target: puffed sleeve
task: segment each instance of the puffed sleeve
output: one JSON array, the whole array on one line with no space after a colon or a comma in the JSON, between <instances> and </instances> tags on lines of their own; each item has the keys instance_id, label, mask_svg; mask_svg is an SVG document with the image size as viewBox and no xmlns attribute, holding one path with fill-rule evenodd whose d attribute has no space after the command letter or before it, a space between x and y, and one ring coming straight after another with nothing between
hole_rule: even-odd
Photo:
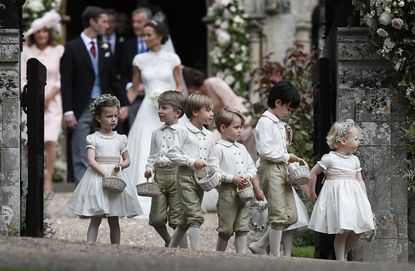
<instances>
[{"instance_id":1,"label":"puffed sleeve","mask_svg":"<svg viewBox=\"0 0 415 271\"><path fill-rule=\"evenodd\" d=\"M127 152L127 142L128 144L127 136L123 134L124 135L119 135L120 145L120 153L123 154L126 150Z\"/></svg>"},{"instance_id":2,"label":"puffed sleeve","mask_svg":"<svg viewBox=\"0 0 415 271\"><path fill-rule=\"evenodd\" d=\"M331 166L332 162L331 164L331 159L329 154L325 154L321 159L321 160L317 162L319 166L323 168L324 171Z\"/></svg>"},{"instance_id":3,"label":"puffed sleeve","mask_svg":"<svg viewBox=\"0 0 415 271\"><path fill-rule=\"evenodd\" d=\"M87 143L86 148L90 148L96 150L96 136L93 134L91 134L86 137L86 141Z\"/></svg>"},{"instance_id":4,"label":"puffed sleeve","mask_svg":"<svg viewBox=\"0 0 415 271\"><path fill-rule=\"evenodd\" d=\"M134 66L141 70L142 68L143 59L143 55L142 54L138 54L133 58L132 65Z\"/></svg>"},{"instance_id":5,"label":"puffed sleeve","mask_svg":"<svg viewBox=\"0 0 415 271\"><path fill-rule=\"evenodd\" d=\"M174 53L172 53L171 56L171 62L173 66L174 67L179 66L181 63L181 61L178 55Z\"/></svg>"},{"instance_id":6,"label":"puffed sleeve","mask_svg":"<svg viewBox=\"0 0 415 271\"><path fill-rule=\"evenodd\" d=\"M355 155L356 165L356 171L362 171L362 170L359 158L356 156Z\"/></svg>"}]
</instances>

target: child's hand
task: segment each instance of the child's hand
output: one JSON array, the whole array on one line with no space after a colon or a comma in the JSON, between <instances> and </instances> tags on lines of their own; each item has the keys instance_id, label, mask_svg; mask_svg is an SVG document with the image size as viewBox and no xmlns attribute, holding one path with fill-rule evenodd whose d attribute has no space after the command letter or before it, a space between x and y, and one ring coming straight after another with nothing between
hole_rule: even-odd
<instances>
[{"instance_id":1,"label":"child's hand","mask_svg":"<svg viewBox=\"0 0 415 271\"><path fill-rule=\"evenodd\" d=\"M200 160L196 160L194 163L194 167L199 170L204 168L208 166L207 165L204 161Z\"/></svg>"},{"instance_id":2,"label":"child's hand","mask_svg":"<svg viewBox=\"0 0 415 271\"><path fill-rule=\"evenodd\" d=\"M241 187L245 186L247 184L247 180L244 177L235 175L232 180L234 184L235 185Z\"/></svg>"},{"instance_id":3,"label":"child's hand","mask_svg":"<svg viewBox=\"0 0 415 271\"><path fill-rule=\"evenodd\" d=\"M316 204L315 203L317 199L317 194L315 192L311 192L309 195L309 199L312 204Z\"/></svg>"},{"instance_id":4,"label":"child's hand","mask_svg":"<svg viewBox=\"0 0 415 271\"><path fill-rule=\"evenodd\" d=\"M294 154L289 154L289 158L288 163L299 162L299 158Z\"/></svg>"},{"instance_id":5,"label":"child's hand","mask_svg":"<svg viewBox=\"0 0 415 271\"><path fill-rule=\"evenodd\" d=\"M265 198L265 196L262 190L260 190L256 192L255 193L256 200L261 201L263 201Z\"/></svg>"},{"instance_id":6,"label":"child's hand","mask_svg":"<svg viewBox=\"0 0 415 271\"><path fill-rule=\"evenodd\" d=\"M150 170L146 170L144 174L144 177L147 179L151 178L152 174L152 171Z\"/></svg>"},{"instance_id":7,"label":"child's hand","mask_svg":"<svg viewBox=\"0 0 415 271\"><path fill-rule=\"evenodd\" d=\"M120 165L116 165L113 170L114 173L116 174L122 170L122 166L119 164Z\"/></svg>"}]
</instances>

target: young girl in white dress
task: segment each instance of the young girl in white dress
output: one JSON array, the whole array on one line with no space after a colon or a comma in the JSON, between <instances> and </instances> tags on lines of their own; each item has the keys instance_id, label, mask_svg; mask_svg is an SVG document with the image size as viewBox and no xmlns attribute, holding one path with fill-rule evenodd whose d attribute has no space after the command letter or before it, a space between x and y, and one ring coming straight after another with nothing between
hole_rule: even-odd
<instances>
[{"instance_id":1,"label":"young girl in white dress","mask_svg":"<svg viewBox=\"0 0 415 271\"><path fill-rule=\"evenodd\" d=\"M69 212L81 216L91 218L87 234L87 242L96 243L99 227L103 217L107 217L110 229L110 239L112 244L120 244L120 236L119 217L132 217L141 214L142 212L134 184L128 181L123 171L126 168L130 165L129 155L127 149L127 136L117 134L113 129L117 126L120 104L117 98L108 94L104 94L96 99L91 105L91 113L94 123L99 127L99 131L86 136L89 167L67 203L66 208ZM124 180L127 184L123 192L119 193L104 190L102 184L102 177L110 176L115 175Z\"/></svg>"},{"instance_id":2,"label":"young girl in white dress","mask_svg":"<svg viewBox=\"0 0 415 271\"><path fill-rule=\"evenodd\" d=\"M332 125L327 137L327 142L329 146L333 151L323 156L319 162L312 168L309 187L310 187L310 201L315 204L309 223L309 228L318 232L330 234L336 234L334 244L336 259L344 261L346 256L349 251L358 245L359 237L360 234L374 229L371 206L368 199L364 182L362 178L360 163L359 159L354 155L359 145L359 133L352 119L349 119L344 122L337 122ZM324 171L325 178L325 182L318 197L315 192L315 187L317 175Z\"/></svg>"}]
</instances>

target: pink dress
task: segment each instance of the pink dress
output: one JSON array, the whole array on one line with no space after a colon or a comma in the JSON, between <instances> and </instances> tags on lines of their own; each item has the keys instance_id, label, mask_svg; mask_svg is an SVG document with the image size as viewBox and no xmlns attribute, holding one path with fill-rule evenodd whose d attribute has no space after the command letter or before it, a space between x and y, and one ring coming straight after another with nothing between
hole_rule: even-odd
<instances>
[{"instance_id":1,"label":"pink dress","mask_svg":"<svg viewBox=\"0 0 415 271\"><path fill-rule=\"evenodd\" d=\"M40 50L34 45L29 47L25 45L21 55L21 86L26 85L26 70L27 60L31 58L36 58L46 67L47 71L47 78L46 76L47 83L45 87L45 96L47 95L56 87L60 89L60 59L65 48L61 45L53 46L47 46L44 50ZM62 120L62 102L60 92L49 102L49 106L45 108L44 125L44 141L57 142L61 130ZM28 132L22 132L22 139L27 139L27 133ZM25 114L23 112L22 121L27 119ZM25 131L26 131L26 124L25 126Z\"/></svg>"}]
</instances>

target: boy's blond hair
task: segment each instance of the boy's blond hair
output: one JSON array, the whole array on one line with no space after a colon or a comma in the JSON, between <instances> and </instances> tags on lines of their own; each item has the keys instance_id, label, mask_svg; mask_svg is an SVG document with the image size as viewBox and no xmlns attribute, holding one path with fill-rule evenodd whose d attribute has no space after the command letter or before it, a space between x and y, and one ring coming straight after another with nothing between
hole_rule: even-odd
<instances>
[{"instance_id":1,"label":"boy's blond hair","mask_svg":"<svg viewBox=\"0 0 415 271\"><path fill-rule=\"evenodd\" d=\"M337 150L340 145L341 141L345 138L352 128L356 128L356 127L353 120L351 119L347 119L347 120L343 122L341 121L335 122L331 127L326 138L327 142L328 145L331 150Z\"/></svg>"},{"instance_id":2,"label":"boy's blond hair","mask_svg":"<svg viewBox=\"0 0 415 271\"><path fill-rule=\"evenodd\" d=\"M191 119L193 118L193 112L197 112L203 108L204 107L208 108L212 108L213 106L213 99L210 97L206 95L198 93L194 93L186 97L184 104L185 113L188 118Z\"/></svg>"},{"instance_id":3,"label":"boy's blond hair","mask_svg":"<svg viewBox=\"0 0 415 271\"><path fill-rule=\"evenodd\" d=\"M221 132L220 129L221 125L225 125L225 127L228 127L232 122L235 117L239 117L241 120L241 126L243 126L245 121L243 114L239 111L231 107L227 106L224 107L224 108L219 111L216 115L215 120L215 124L219 132Z\"/></svg>"},{"instance_id":4,"label":"boy's blond hair","mask_svg":"<svg viewBox=\"0 0 415 271\"><path fill-rule=\"evenodd\" d=\"M184 102L185 98L181 92L176 91L172 90L168 90L160 94L159 98L158 99L158 104L161 105L168 105L172 106L174 110L180 110L181 112L180 116L178 117L182 117L184 113Z\"/></svg>"}]
</instances>

